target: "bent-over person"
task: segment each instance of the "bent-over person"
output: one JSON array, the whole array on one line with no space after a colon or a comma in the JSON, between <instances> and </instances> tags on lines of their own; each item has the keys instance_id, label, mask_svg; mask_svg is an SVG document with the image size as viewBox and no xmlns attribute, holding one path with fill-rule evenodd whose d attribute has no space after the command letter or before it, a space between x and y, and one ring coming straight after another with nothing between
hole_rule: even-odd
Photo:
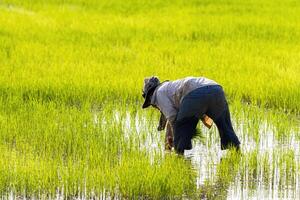
<instances>
[{"instance_id":1,"label":"bent-over person","mask_svg":"<svg viewBox=\"0 0 300 200\"><path fill-rule=\"evenodd\" d=\"M165 120L166 123L160 123L158 130L162 130L167 124L166 143L169 144L173 143L176 153L183 154L185 150L189 150L192 148L192 144L191 140L196 132L196 128L198 121L206 116L210 117L214 122L218 129L221 141L221 149L223 150L232 147L239 149L240 142L233 129L232 125L227 101L222 87L214 81L203 77L188 77L173 81L165 81L161 83L157 77L153 76L144 80L143 96L145 101L142 107L145 108L149 107L150 105L160 110L161 114L161 120Z\"/></svg>"}]
</instances>

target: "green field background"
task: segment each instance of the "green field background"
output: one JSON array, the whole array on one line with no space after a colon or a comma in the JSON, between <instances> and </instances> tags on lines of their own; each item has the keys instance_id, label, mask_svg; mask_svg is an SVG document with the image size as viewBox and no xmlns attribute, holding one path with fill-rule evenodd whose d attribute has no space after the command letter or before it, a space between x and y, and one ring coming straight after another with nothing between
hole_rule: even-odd
<instances>
[{"instance_id":1,"label":"green field background","mask_svg":"<svg viewBox=\"0 0 300 200\"><path fill-rule=\"evenodd\" d=\"M131 99L141 102L140 95L144 76L156 75L163 79L175 79L187 76L205 76L215 80L223 85L230 99L298 112L300 104L300 63L300 25L299 21L300 3L292 0L276 1L267 0L261 1L220 0L212 1L205 0L201 1L89 1L12 1L2 0L0 6L0 69L1 97L15 95L33 96L39 99L60 99L80 101L97 100L104 96L108 99L116 96L118 100Z\"/></svg>"}]
</instances>

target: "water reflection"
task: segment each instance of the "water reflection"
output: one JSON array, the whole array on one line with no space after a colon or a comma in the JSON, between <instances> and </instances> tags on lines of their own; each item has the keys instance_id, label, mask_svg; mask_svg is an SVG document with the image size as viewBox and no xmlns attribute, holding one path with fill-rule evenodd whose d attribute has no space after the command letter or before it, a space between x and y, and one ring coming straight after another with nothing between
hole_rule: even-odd
<instances>
[{"instance_id":1,"label":"water reflection","mask_svg":"<svg viewBox=\"0 0 300 200\"><path fill-rule=\"evenodd\" d=\"M191 163L191 168L197 171L198 176L195 182L199 192L200 197L212 199L300 199L300 148L299 133L294 130L287 130L286 135L280 135L276 132L278 128L262 117L257 117L263 120L253 122L249 119L233 118L233 124L237 134L241 140L241 144L242 155L237 156L228 151L221 151L220 146L220 139L215 127L210 130L203 126L198 125L205 137L203 141L193 141L194 148L184 154L186 160ZM123 127L126 138L130 135L138 136L141 144L140 148L145 149L152 154L159 152L164 156L165 155L163 142L164 132L159 133L156 129L158 121L158 116L146 116L138 112L134 115L124 114Z\"/></svg>"}]
</instances>

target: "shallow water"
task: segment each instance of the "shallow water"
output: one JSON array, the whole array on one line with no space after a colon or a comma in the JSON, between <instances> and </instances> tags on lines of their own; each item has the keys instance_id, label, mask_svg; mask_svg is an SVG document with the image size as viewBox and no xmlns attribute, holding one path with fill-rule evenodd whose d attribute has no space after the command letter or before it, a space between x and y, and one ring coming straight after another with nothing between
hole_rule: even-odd
<instances>
[{"instance_id":1,"label":"shallow water","mask_svg":"<svg viewBox=\"0 0 300 200\"><path fill-rule=\"evenodd\" d=\"M300 141L299 124L290 124L286 131L278 135L278 130L282 124L273 123L255 110L253 112L258 116L246 118L243 110L237 110L232 113L233 118L232 120L234 128L241 142L241 150L242 154L235 154L231 155L231 151L221 151L220 146L220 140L217 129L214 125L212 129L208 129L200 122L198 126L201 130L204 137L201 141L196 139L193 142L194 149L185 152L184 158L192 170L196 171L197 175L194 181L200 196L205 199L300 199ZM116 126L121 128L124 139L133 140L140 150L146 150L149 154L150 161L154 161L154 155L159 155L162 159L170 152L165 152L164 147L164 132L157 132L158 118L157 112L144 112L140 111L133 113L122 110L113 110L110 115L102 115L98 112L92 112L91 119L95 126L101 126L105 127L112 119ZM2 196L3 199L25 199L21 195L17 196L12 193ZM63 191L57 190L57 195L49 199L62 199L66 198ZM111 199L108 193L104 191L102 196L94 197L97 199ZM78 199L85 199L88 197L84 192L75 198ZM47 194L31 198L37 199L48 199ZM94 195L88 194L89 198ZM119 198L114 196L114 200ZM261 120L253 121L258 118Z\"/></svg>"},{"instance_id":2,"label":"shallow water","mask_svg":"<svg viewBox=\"0 0 300 200\"><path fill-rule=\"evenodd\" d=\"M203 141L193 141L194 148L189 151L185 151L185 159L192 163L192 168L197 171L197 178L195 183L201 192L203 198L230 199L300 199L300 148L299 133L296 128L287 130L286 135L276 135L277 127L268 121L263 119L252 128L249 119L238 119L233 116L233 126L241 142L241 158L234 161L238 166L237 170L228 171L228 176L221 173L222 169L222 160L227 158L228 151L221 151L218 132L215 126L210 130L199 123L198 127L202 130L204 137ZM150 119L138 112L133 120L128 112L122 126L126 135L134 134L138 134L143 131L148 131L147 138L141 148L145 148L152 153L159 151L164 152L162 139L165 132L157 133L156 128L158 120ZM118 111L114 115L118 119ZM226 176L226 181L224 181L222 176ZM209 196L205 193L209 191Z\"/></svg>"},{"instance_id":3,"label":"shallow water","mask_svg":"<svg viewBox=\"0 0 300 200\"><path fill-rule=\"evenodd\" d=\"M243 165L247 165L247 155L257 151L257 164L255 173L251 172L254 168L241 167L231 179L232 179L226 189L226 199L300 199L300 172L299 174L300 153L299 149L300 145L300 141L295 139L295 133L291 134L290 138L284 141L279 141L275 138L272 126L265 124L263 129L262 127L259 132L260 138L258 142L256 142L244 132L243 133L242 128L236 128L236 131L241 141L241 147L242 153L245 158L238 164ZM197 187L201 189L207 180L217 185L217 168L221 161L222 157L226 156L227 151L221 151L219 145L217 134L212 134L213 136L212 140L206 136L204 143L197 142L191 151L185 152L185 156L191 158L194 168L198 171ZM280 168L278 160L286 154L284 153L290 153L294 154L295 173L287 173L290 169L286 167ZM265 170L272 172L268 176L264 174ZM262 164L265 157L268 158L266 163ZM205 134L209 134L209 131L204 130ZM293 177L287 177L292 174L295 176ZM212 141L211 145L208 144Z\"/></svg>"}]
</instances>

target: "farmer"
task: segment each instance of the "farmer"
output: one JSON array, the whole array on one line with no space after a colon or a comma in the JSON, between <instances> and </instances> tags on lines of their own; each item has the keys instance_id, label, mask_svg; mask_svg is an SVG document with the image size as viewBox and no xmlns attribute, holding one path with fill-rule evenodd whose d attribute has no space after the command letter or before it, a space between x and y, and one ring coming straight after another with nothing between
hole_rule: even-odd
<instances>
[{"instance_id":1,"label":"farmer","mask_svg":"<svg viewBox=\"0 0 300 200\"><path fill-rule=\"evenodd\" d=\"M173 142L175 150L178 154L183 154L185 150L190 150L192 146L191 140L196 132L196 128L198 121L207 115L209 117L214 121L218 129L221 140L221 149L224 150L233 147L239 150L240 142L233 129L231 122L229 108L222 87L214 81L203 77L189 77L173 81L165 81L161 83L157 77L153 76L144 80L143 96L145 100L142 108L148 108L150 105L160 110L162 114L161 121L165 115L165 117L168 122L166 141L169 142ZM170 137L172 131L174 134L174 142ZM165 125L163 124L157 129L162 130Z\"/></svg>"}]
</instances>

